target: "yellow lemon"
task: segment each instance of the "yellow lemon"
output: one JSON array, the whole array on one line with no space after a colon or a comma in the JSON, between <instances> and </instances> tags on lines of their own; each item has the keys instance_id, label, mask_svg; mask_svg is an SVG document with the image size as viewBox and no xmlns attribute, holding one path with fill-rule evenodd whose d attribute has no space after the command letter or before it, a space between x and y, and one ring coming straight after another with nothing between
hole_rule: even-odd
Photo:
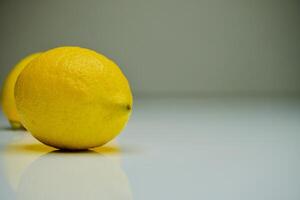
<instances>
[{"instance_id":1,"label":"yellow lemon","mask_svg":"<svg viewBox=\"0 0 300 200\"><path fill-rule=\"evenodd\" d=\"M20 61L12 70L8 75L4 83L1 98L2 105L3 111L6 117L9 121L12 127L13 128L18 129L16 128L21 128L22 126L20 122L15 103L14 90L15 85L17 78L23 69L35 58L40 55L40 53L37 53L30 55Z\"/></svg>"},{"instance_id":2,"label":"yellow lemon","mask_svg":"<svg viewBox=\"0 0 300 200\"><path fill-rule=\"evenodd\" d=\"M43 143L61 149L70 149L75 150L86 149L103 145L117 136L124 127L128 120L131 113L132 105L132 96L129 84L126 78L118 66L112 61L106 57L94 51L88 49L77 47L60 47L45 52L35 59L21 72L16 83L15 92L16 104L22 123L31 133L34 137Z\"/></svg>"}]
</instances>

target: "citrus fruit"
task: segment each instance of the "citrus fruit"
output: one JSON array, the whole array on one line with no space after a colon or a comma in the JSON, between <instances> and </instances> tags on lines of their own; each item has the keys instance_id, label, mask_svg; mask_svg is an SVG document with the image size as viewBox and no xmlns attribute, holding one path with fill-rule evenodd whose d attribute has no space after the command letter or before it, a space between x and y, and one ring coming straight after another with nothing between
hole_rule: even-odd
<instances>
[{"instance_id":1,"label":"citrus fruit","mask_svg":"<svg viewBox=\"0 0 300 200\"><path fill-rule=\"evenodd\" d=\"M15 85L17 78L21 72L24 68L26 66L35 58L40 55L40 53L36 53L28 56L21 60L12 70L8 75L4 83L2 91L1 100L3 111L6 117L10 123L12 128L17 129L17 128L21 128L22 126L20 122L15 103L14 90Z\"/></svg>"},{"instance_id":2,"label":"citrus fruit","mask_svg":"<svg viewBox=\"0 0 300 200\"><path fill-rule=\"evenodd\" d=\"M16 83L15 92L16 104L22 123L31 133L34 137L43 143L61 149L68 149L75 150L86 149L103 145L117 136L127 123L132 109L132 96L130 87L126 78L118 66L110 59L92 50L78 47L59 47L45 52L35 59L21 72Z\"/></svg>"}]
</instances>

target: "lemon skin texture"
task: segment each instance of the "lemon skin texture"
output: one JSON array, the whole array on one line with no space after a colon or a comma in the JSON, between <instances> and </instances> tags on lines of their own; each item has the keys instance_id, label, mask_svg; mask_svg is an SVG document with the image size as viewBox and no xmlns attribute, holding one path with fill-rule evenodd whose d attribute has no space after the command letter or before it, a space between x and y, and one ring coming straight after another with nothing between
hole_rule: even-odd
<instances>
[{"instance_id":1,"label":"lemon skin texture","mask_svg":"<svg viewBox=\"0 0 300 200\"><path fill-rule=\"evenodd\" d=\"M8 75L5 81L4 82L1 97L1 102L4 114L8 120L14 130L22 127L18 114L15 102L14 91L15 84L18 77L21 72L30 62L41 54L42 53L36 53L28 56L21 60L12 70Z\"/></svg>"},{"instance_id":2,"label":"lemon skin texture","mask_svg":"<svg viewBox=\"0 0 300 200\"><path fill-rule=\"evenodd\" d=\"M130 87L126 78L118 66L112 61L106 57L94 51L88 49L77 47L60 47L45 52L37 58L32 61L22 72L19 76L16 84L15 91L16 104L22 123L31 133L34 137L43 143L59 149L79 150L91 148L103 145L111 140L119 134L126 124L130 116L132 108L132 96Z\"/></svg>"}]
</instances>

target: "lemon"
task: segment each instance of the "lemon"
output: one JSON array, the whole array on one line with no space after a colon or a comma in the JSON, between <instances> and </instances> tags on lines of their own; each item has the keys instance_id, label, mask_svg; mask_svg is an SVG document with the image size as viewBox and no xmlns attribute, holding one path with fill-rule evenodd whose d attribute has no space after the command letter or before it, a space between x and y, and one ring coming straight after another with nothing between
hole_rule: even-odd
<instances>
[{"instance_id":1,"label":"lemon","mask_svg":"<svg viewBox=\"0 0 300 200\"><path fill-rule=\"evenodd\" d=\"M24 68L26 66L35 58L40 55L40 53L36 53L28 56L21 60L12 70L8 75L4 83L2 91L1 99L3 111L6 117L14 129L21 128L22 126L20 122L15 103L14 90L15 85L17 78L21 72Z\"/></svg>"},{"instance_id":2,"label":"lemon","mask_svg":"<svg viewBox=\"0 0 300 200\"><path fill-rule=\"evenodd\" d=\"M35 59L21 72L16 83L15 92L16 104L22 123L31 133L34 137L43 143L59 149L68 149L75 150L86 149L103 145L111 140L119 134L126 124L130 116L132 108L132 96L130 87L126 78L118 66L112 61L106 57L94 51L88 49L77 47L60 47L45 52Z\"/></svg>"}]
</instances>

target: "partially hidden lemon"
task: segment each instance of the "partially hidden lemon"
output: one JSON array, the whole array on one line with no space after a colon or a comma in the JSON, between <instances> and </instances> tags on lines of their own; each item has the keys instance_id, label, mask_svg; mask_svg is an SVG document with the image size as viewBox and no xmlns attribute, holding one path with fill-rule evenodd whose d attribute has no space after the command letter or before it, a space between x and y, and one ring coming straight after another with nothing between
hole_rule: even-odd
<instances>
[{"instance_id":1,"label":"partially hidden lemon","mask_svg":"<svg viewBox=\"0 0 300 200\"><path fill-rule=\"evenodd\" d=\"M124 127L128 120L132 109L132 96L130 87L126 78L118 66L112 61L106 57L94 51L88 49L77 47L60 47L45 52L31 62L21 73L18 78L15 89L15 95L17 108L23 125L29 130L34 137L43 143L61 149L68 149L75 150L86 149L103 145L117 136Z\"/></svg>"},{"instance_id":2,"label":"partially hidden lemon","mask_svg":"<svg viewBox=\"0 0 300 200\"><path fill-rule=\"evenodd\" d=\"M22 70L35 58L40 55L40 53L36 53L28 56L23 59L18 63L16 65L11 71L8 75L4 83L1 96L1 102L3 110L4 113L6 117L11 125L11 127L15 129L20 128L22 127L18 114L15 103L14 90L15 84L18 77Z\"/></svg>"}]
</instances>

